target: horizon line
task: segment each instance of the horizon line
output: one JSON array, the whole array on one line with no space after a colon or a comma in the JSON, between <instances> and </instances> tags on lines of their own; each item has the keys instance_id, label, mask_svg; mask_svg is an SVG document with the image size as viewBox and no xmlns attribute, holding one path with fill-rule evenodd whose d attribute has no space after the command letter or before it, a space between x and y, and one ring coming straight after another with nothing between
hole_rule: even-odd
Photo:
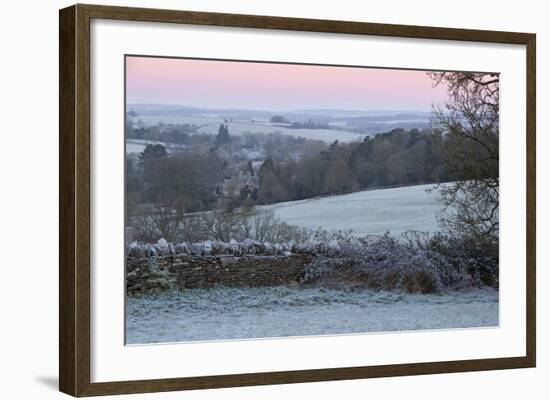
<instances>
[{"instance_id":1,"label":"horizon line","mask_svg":"<svg viewBox=\"0 0 550 401\"><path fill-rule=\"evenodd\" d=\"M153 106L176 107L191 109L207 109L219 111L229 110L244 111L252 111L270 113L274 112L283 113L289 113L313 111L327 111L350 112L368 113L375 112L386 112L390 111L395 112L422 113L430 113L432 110L406 109L374 109L368 110L340 108L317 108L281 109L277 110L273 109L259 109L243 107L223 107L201 106L190 106L185 104L169 103L130 103L126 102L126 107L131 106Z\"/></svg>"}]
</instances>

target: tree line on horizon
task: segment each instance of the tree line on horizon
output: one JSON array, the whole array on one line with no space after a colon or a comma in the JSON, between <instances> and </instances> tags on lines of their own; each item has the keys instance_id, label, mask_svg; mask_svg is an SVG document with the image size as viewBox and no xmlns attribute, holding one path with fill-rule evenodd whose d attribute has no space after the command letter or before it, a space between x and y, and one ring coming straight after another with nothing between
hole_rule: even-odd
<instances>
[{"instance_id":1,"label":"tree line on horizon","mask_svg":"<svg viewBox=\"0 0 550 401\"><path fill-rule=\"evenodd\" d=\"M342 143L335 141L319 153L295 160L276 161L270 158L265 160L259 170L260 184L257 201L263 204L283 201L304 199L324 195L350 192L362 189L444 182L449 179L441 158L443 136L436 130L409 130L396 129L390 132L364 138L361 142Z\"/></svg>"}]
</instances>

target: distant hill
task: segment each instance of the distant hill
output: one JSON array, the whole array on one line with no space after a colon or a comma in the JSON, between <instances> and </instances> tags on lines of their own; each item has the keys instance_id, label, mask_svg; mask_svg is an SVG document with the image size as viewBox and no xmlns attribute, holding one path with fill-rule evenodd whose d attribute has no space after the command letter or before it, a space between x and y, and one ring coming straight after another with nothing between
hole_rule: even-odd
<instances>
[{"instance_id":1,"label":"distant hill","mask_svg":"<svg viewBox=\"0 0 550 401\"><path fill-rule=\"evenodd\" d=\"M364 110L322 109L307 109L283 111L277 111L245 109L193 107L182 105L144 104L127 104L127 110L132 111L142 116L171 117L181 117L198 116L227 119L254 120L262 120L269 121L273 115L279 115L292 122L301 122L310 120L316 122L330 123L371 132L379 132L396 128L425 128L429 126L431 113L424 111L384 110Z\"/></svg>"}]
</instances>

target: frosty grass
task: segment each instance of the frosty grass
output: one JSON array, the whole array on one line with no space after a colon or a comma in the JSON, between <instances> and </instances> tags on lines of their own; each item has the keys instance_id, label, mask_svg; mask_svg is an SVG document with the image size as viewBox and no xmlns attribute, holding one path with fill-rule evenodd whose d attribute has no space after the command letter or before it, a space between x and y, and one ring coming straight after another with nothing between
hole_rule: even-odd
<instances>
[{"instance_id":1,"label":"frosty grass","mask_svg":"<svg viewBox=\"0 0 550 401\"><path fill-rule=\"evenodd\" d=\"M172 291L157 295L129 296L127 300L126 343L130 344L258 338L269 337L327 335L393 331L485 327L497 326L499 322L498 290L488 289L446 293L442 295L419 295L361 289L350 290L330 289L320 287L306 288L273 287L265 288L235 288L217 287L210 289L190 289L182 291Z\"/></svg>"}]
</instances>

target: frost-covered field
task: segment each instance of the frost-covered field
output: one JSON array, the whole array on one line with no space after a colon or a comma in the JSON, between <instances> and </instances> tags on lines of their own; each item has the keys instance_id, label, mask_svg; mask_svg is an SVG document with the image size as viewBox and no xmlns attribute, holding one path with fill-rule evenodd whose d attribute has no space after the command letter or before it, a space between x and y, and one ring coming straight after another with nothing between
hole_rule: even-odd
<instances>
[{"instance_id":1,"label":"frost-covered field","mask_svg":"<svg viewBox=\"0 0 550 401\"><path fill-rule=\"evenodd\" d=\"M499 322L498 291L490 289L448 293L443 295L415 295L391 292L377 292L365 289L345 290L329 289L320 287L304 288L273 287L267 288L233 288L217 287L210 289L198 289L167 292L161 295L151 295L127 298L127 344L138 344L164 342L196 341L291 336L327 335L395 331L484 327L497 326Z\"/></svg>"},{"instance_id":2,"label":"frost-covered field","mask_svg":"<svg viewBox=\"0 0 550 401\"><path fill-rule=\"evenodd\" d=\"M348 142L362 139L364 135L358 134L350 131L326 129L294 129L277 126L264 122L253 122L249 120L236 120L228 123L230 134L235 135L240 135L247 132L254 134L257 133L268 134L276 131L286 135L324 141L328 143L332 143L336 140L343 142ZM149 125L156 125L160 123L169 124L192 124L201 126L197 131L201 133L217 134L220 124L225 122L223 118L192 116L162 116L140 115L138 119Z\"/></svg>"},{"instance_id":3,"label":"frost-covered field","mask_svg":"<svg viewBox=\"0 0 550 401\"><path fill-rule=\"evenodd\" d=\"M396 188L364 191L343 195L275 204L268 207L274 209L276 216L286 223L312 229L320 228L327 230L352 230L355 235L373 235L383 234L387 231L395 235L411 230L434 232L439 230L436 215L443 205L437 200L437 191L426 192L426 189L434 188L434 184Z\"/></svg>"},{"instance_id":4,"label":"frost-covered field","mask_svg":"<svg viewBox=\"0 0 550 401\"><path fill-rule=\"evenodd\" d=\"M139 153L143 151L148 144L152 144L153 145L158 144L165 145L165 143L164 142L135 139L126 139L126 152L127 154L134 153Z\"/></svg>"},{"instance_id":5,"label":"frost-covered field","mask_svg":"<svg viewBox=\"0 0 550 401\"><path fill-rule=\"evenodd\" d=\"M175 149L184 147L184 145L163 142L159 141L155 141L139 139L135 139L126 139L126 154L135 153L141 153L145 148L148 144L154 145L158 144L162 145L166 147L168 152Z\"/></svg>"}]
</instances>

